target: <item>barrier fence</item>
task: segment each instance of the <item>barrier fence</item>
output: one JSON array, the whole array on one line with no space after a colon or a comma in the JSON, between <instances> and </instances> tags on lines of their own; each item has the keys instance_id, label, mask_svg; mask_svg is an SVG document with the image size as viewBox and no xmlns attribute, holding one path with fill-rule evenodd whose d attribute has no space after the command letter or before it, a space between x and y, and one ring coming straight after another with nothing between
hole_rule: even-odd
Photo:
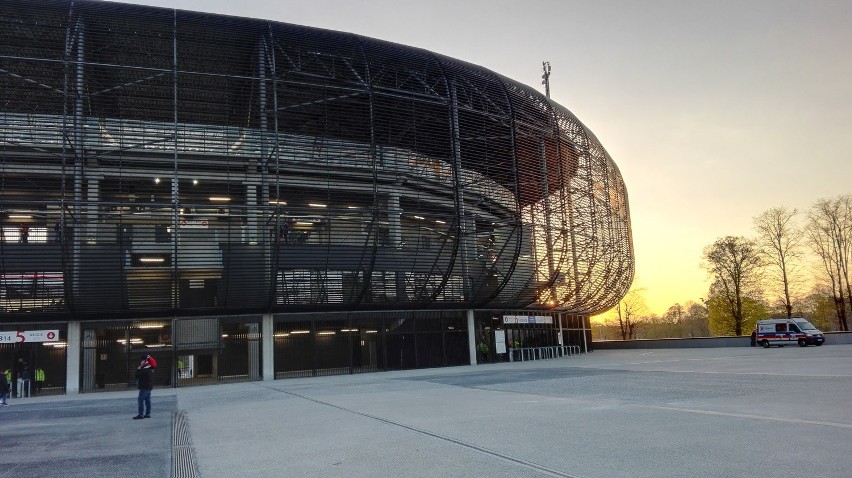
<instances>
[{"instance_id":1,"label":"barrier fence","mask_svg":"<svg viewBox=\"0 0 852 478\"><path fill-rule=\"evenodd\" d=\"M560 346L528 347L527 348L509 349L509 361L523 361L540 360L567 357L580 354L580 347L577 345L562 345Z\"/></svg>"}]
</instances>

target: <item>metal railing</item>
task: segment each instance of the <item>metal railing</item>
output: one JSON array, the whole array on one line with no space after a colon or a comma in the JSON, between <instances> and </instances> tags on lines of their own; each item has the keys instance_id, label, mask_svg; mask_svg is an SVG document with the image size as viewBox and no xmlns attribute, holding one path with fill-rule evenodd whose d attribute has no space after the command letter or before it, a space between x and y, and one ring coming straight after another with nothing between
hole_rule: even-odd
<instances>
[{"instance_id":1,"label":"metal railing","mask_svg":"<svg viewBox=\"0 0 852 478\"><path fill-rule=\"evenodd\" d=\"M580 346L576 345L562 345L558 346L529 347L509 349L509 361L522 361L541 360L568 357L580 354Z\"/></svg>"}]
</instances>

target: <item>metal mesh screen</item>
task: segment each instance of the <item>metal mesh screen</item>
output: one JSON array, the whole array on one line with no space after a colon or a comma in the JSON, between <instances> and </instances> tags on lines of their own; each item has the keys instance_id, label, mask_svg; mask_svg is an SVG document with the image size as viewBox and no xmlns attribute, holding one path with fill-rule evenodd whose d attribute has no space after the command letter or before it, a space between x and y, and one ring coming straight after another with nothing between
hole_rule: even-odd
<instances>
[{"instance_id":1,"label":"metal mesh screen","mask_svg":"<svg viewBox=\"0 0 852 478\"><path fill-rule=\"evenodd\" d=\"M0 4L0 216L2 220L0 310L3 315L102 317L235 312L497 307L522 307L592 313L611 307L627 291L634 272L626 189L617 168L595 137L568 111L529 88L483 68L421 50L348 34L271 22L113 3L11 0Z\"/></svg>"}]
</instances>

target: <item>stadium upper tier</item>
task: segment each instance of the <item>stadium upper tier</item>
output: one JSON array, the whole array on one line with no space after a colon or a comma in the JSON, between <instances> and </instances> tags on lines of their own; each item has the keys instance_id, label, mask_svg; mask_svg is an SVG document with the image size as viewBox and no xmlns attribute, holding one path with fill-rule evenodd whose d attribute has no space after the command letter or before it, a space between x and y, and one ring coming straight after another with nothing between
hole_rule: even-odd
<instances>
[{"instance_id":1,"label":"stadium upper tier","mask_svg":"<svg viewBox=\"0 0 852 478\"><path fill-rule=\"evenodd\" d=\"M8 313L148 314L168 312L338 310L441 307L531 308L593 313L607 309L623 297L632 281L634 266L627 193L620 171L593 134L570 112L533 89L481 67L419 49L350 34L261 20L94 1L12 1L0 5L0 130L3 279L0 308Z\"/></svg>"}]
</instances>

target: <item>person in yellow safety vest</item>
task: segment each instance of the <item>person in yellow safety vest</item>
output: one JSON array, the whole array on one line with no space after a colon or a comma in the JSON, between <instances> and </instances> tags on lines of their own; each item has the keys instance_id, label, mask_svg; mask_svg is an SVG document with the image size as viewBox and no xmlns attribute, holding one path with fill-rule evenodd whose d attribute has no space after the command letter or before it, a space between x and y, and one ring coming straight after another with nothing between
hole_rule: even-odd
<instances>
[{"instance_id":1,"label":"person in yellow safety vest","mask_svg":"<svg viewBox=\"0 0 852 478\"><path fill-rule=\"evenodd\" d=\"M481 360L484 362L488 360L488 356L489 348L488 344L483 341L479 341L481 342L478 345L478 350L480 353Z\"/></svg>"},{"instance_id":2,"label":"person in yellow safety vest","mask_svg":"<svg viewBox=\"0 0 852 478\"><path fill-rule=\"evenodd\" d=\"M40 394L43 384L45 380L45 373L43 369L39 367L37 367L34 372L34 376L36 384L36 394Z\"/></svg>"},{"instance_id":3,"label":"person in yellow safety vest","mask_svg":"<svg viewBox=\"0 0 852 478\"><path fill-rule=\"evenodd\" d=\"M7 398L11 398L13 390L14 384L12 380L12 373L11 369L7 368L4 372L7 382Z\"/></svg>"}]
</instances>

